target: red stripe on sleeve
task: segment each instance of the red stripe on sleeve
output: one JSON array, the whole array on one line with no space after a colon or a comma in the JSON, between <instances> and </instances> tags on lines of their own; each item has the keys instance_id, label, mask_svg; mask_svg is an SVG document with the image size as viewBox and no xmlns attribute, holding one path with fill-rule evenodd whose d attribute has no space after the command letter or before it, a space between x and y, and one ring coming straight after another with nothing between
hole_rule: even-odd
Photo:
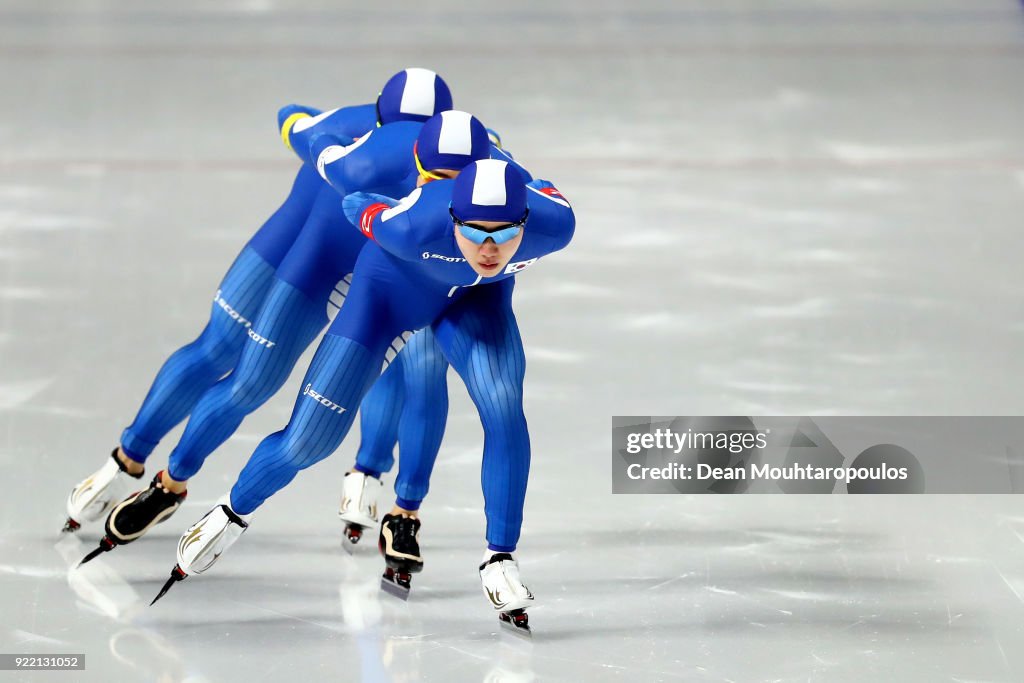
<instances>
[{"instance_id":1,"label":"red stripe on sleeve","mask_svg":"<svg viewBox=\"0 0 1024 683\"><path fill-rule=\"evenodd\" d=\"M372 228L373 220L382 212L390 208L386 203L378 202L367 207L363 212L360 219L360 228L363 233L371 239L375 239L373 233Z\"/></svg>"},{"instance_id":2,"label":"red stripe on sleeve","mask_svg":"<svg viewBox=\"0 0 1024 683\"><path fill-rule=\"evenodd\" d=\"M557 189L553 187L547 187L545 188L540 188L539 191L546 195L555 197L567 201L564 196Z\"/></svg>"}]
</instances>

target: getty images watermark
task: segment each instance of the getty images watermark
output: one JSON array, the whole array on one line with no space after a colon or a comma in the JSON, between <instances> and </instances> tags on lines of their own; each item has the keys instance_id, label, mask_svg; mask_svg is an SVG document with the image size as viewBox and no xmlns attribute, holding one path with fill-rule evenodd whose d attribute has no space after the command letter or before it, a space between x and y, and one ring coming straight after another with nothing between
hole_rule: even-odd
<instances>
[{"instance_id":1,"label":"getty images watermark","mask_svg":"<svg viewBox=\"0 0 1024 683\"><path fill-rule=\"evenodd\" d=\"M1024 418L912 417L732 417L613 417L613 493L1024 493Z\"/></svg>"}]
</instances>

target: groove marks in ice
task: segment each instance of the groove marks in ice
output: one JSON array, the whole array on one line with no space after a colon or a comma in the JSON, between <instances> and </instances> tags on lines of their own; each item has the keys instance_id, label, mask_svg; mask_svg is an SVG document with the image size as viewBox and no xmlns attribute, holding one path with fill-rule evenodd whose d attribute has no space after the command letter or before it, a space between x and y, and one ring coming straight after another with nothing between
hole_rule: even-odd
<instances>
[{"instance_id":1,"label":"groove marks in ice","mask_svg":"<svg viewBox=\"0 0 1024 683\"><path fill-rule=\"evenodd\" d=\"M54 382L56 378L51 377L43 379L33 379L9 382L0 382L0 411L21 407L28 404Z\"/></svg>"},{"instance_id":2,"label":"groove marks in ice","mask_svg":"<svg viewBox=\"0 0 1024 683\"><path fill-rule=\"evenodd\" d=\"M0 232L51 232L89 230L96 230L106 228L106 224L97 219L85 216L37 213L30 211L9 210L0 212Z\"/></svg>"},{"instance_id":3,"label":"groove marks in ice","mask_svg":"<svg viewBox=\"0 0 1024 683\"><path fill-rule=\"evenodd\" d=\"M995 140L981 140L950 144L912 145L903 144L887 145L882 144L833 140L822 142L820 146L835 159L855 166L862 165L875 166L889 164L918 164L931 162L970 161L989 161L995 156L1002 156L1006 147L1006 142Z\"/></svg>"}]
</instances>

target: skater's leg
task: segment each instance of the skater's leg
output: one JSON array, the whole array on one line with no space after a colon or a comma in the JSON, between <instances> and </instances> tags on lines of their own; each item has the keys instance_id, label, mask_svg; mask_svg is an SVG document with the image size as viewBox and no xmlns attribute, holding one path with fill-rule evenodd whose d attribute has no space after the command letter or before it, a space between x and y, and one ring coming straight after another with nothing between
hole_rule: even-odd
<instances>
[{"instance_id":1,"label":"skater's leg","mask_svg":"<svg viewBox=\"0 0 1024 683\"><path fill-rule=\"evenodd\" d=\"M288 424L284 429L263 440L240 474L231 492L230 505L239 514L249 514L256 510L266 499L288 484L298 472L327 457L338 447L351 426L357 406L379 373L384 351L382 345L372 350L348 338L328 334L323 340L303 381L303 389L299 395Z\"/></svg>"},{"instance_id":2,"label":"skater's leg","mask_svg":"<svg viewBox=\"0 0 1024 683\"><path fill-rule=\"evenodd\" d=\"M335 450L349 430L359 405L375 379L379 376L386 351L400 327L388 302L396 294L393 283L377 281L373 276L387 260L382 252L368 253L365 248L360 256L346 301L321 342L306 374L289 422L285 429L269 436L259 445L240 474L230 494L231 507L240 514L249 514L259 507L268 497L288 484L300 470L322 460ZM360 278L361 269L367 274Z\"/></svg>"},{"instance_id":3,"label":"skater's leg","mask_svg":"<svg viewBox=\"0 0 1024 683\"><path fill-rule=\"evenodd\" d=\"M395 490L407 502L420 501L425 497L430 472L443 435L448 405L446 375L448 364L433 338L433 332L427 328L412 335L369 392L360 407L362 440L357 456L355 470L378 476L394 465L393 450L395 440L399 442L403 460L417 466L401 467Z\"/></svg>"},{"instance_id":4,"label":"skater's leg","mask_svg":"<svg viewBox=\"0 0 1024 683\"><path fill-rule=\"evenodd\" d=\"M405 398L404 377L402 366L405 356L404 350L388 366L364 398L360 406L360 428L361 440L357 453L354 470L379 479L382 473L389 472L394 463L394 447L398 437L399 423Z\"/></svg>"},{"instance_id":5,"label":"skater's leg","mask_svg":"<svg viewBox=\"0 0 1024 683\"><path fill-rule=\"evenodd\" d=\"M447 374L448 362L435 340L433 330L426 328L413 335L399 355L406 390L398 433L400 459L399 470L395 485L397 507L404 510L416 511L428 492L430 477L444 433L448 409Z\"/></svg>"},{"instance_id":6,"label":"skater's leg","mask_svg":"<svg viewBox=\"0 0 1024 683\"><path fill-rule=\"evenodd\" d=\"M210 321L197 339L176 352L164 363L132 424L121 435L121 449L126 457L143 463L162 437L188 415L204 392L235 366L245 340L248 326L255 317L269 288L274 272L300 232L323 184L315 170L303 166L297 174L287 198L248 242L224 278L214 298Z\"/></svg>"},{"instance_id":7,"label":"skater's leg","mask_svg":"<svg viewBox=\"0 0 1024 683\"><path fill-rule=\"evenodd\" d=\"M238 427L243 419L270 398L285 382L298 358L326 324L328 301L340 305L344 301L356 258L363 244L346 224L340 198L334 191L320 183L321 187L300 233L278 267L273 285L265 303L248 333L249 338L241 360L236 370L204 396L191 419L180 444L172 453L168 474L179 483L195 474L207 456L228 438Z\"/></svg>"},{"instance_id":8,"label":"skater's leg","mask_svg":"<svg viewBox=\"0 0 1024 683\"><path fill-rule=\"evenodd\" d=\"M144 462L161 439L191 412L200 396L235 365L247 336L248 328L263 302L273 276L273 267L250 248L245 248L239 256L225 277L214 298L209 322L197 339L177 351L164 363L133 422L122 434L121 447L125 454L136 462Z\"/></svg>"},{"instance_id":9,"label":"skater's leg","mask_svg":"<svg viewBox=\"0 0 1024 683\"><path fill-rule=\"evenodd\" d=\"M387 565L381 587L401 598L406 598L411 584L411 574L422 570L424 564L418 540L421 524L417 512L428 487L430 474L440 443L447 414L447 397L446 374L448 364L434 341L432 332L427 328L412 335L397 356L391 367L401 366L406 390L399 431L400 463L395 487L397 498L391 512L383 517L378 541Z\"/></svg>"},{"instance_id":10,"label":"skater's leg","mask_svg":"<svg viewBox=\"0 0 1024 683\"><path fill-rule=\"evenodd\" d=\"M105 465L75 486L70 493L66 504L68 519L65 530L74 531L82 522L98 519L135 487L144 470L143 463L161 438L191 412L202 394L221 377L234 367L246 338L247 327L259 309L269 288L274 271L300 231L323 184L314 169L304 168L297 175L286 201L263 225L243 250L227 273L214 299L210 321L198 339L174 353L161 368L132 424L122 433L121 442Z\"/></svg>"},{"instance_id":11,"label":"skater's leg","mask_svg":"<svg viewBox=\"0 0 1024 683\"><path fill-rule=\"evenodd\" d=\"M338 514L340 519L345 523L345 536L352 543L358 543L367 527L376 527L379 521L378 505L382 488L381 477L382 473L390 470L394 462L394 446L396 441L404 394L400 354L391 362L366 395L360 406L361 439L354 467L344 476Z\"/></svg>"},{"instance_id":12,"label":"skater's leg","mask_svg":"<svg viewBox=\"0 0 1024 683\"><path fill-rule=\"evenodd\" d=\"M520 533L530 459L529 435L522 407L525 358L517 325L511 307L511 279L469 295L439 320L435 327L439 343L464 381L479 411L485 434L482 482L484 492L488 548L479 567L483 593L503 624L522 634L529 634L529 621L525 609L533 604L534 596L520 578L518 564L513 555Z\"/></svg>"},{"instance_id":13,"label":"skater's leg","mask_svg":"<svg viewBox=\"0 0 1024 683\"><path fill-rule=\"evenodd\" d=\"M316 200L324 184L316 170L308 165L304 164L298 170L286 200L267 220L250 239L247 245L259 254L276 269L280 266L301 232L310 215Z\"/></svg>"},{"instance_id":14,"label":"skater's leg","mask_svg":"<svg viewBox=\"0 0 1024 683\"><path fill-rule=\"evenodd\" d=\"M196 474L207 457L234 433L245 417L269 400L286 381L295 363L326 323L324 308L319 302L313 302L302 292L283 280L275 280L267 301L254 322L237 369L204 394L194 410L181 440L171 453L168 469L169 476L176 482L183 482Z\"/></svg>"},{"instance_id":15,"label":"skater's leg","mask_svg":"<svg viewBox=\"0 0 1024 683\"><path fill-rule=\"evenodd\" d=\"M440 318L434 327L438 342L453 366L462 378L479 412L485 435L482 471L482 482L487 522L486 536L490 550L509 553L515 549L520 534L530 461L530 441L523 409L523 382L525 374L525 357L511 302L511 280L505 280L467 295Z\"/></svg>"},{"instance_id":16,"label":"skater's leg","mask_svg":"<svg viewBox=\"0 0 1024 683\"><path fill-rule=\"evenodd\" d=\"M299 471L325 458L340 444L351 425L357 407L380 372L386 349L408 337L401 330L423 328L448 306L447 290L424 278L416 278L395 267L391 258L371 242L363 247L357 262L346 302L323 339L303 382L303 386L287 427L263 440L240 474L225 503L219 506L230 521L232 514L240 518L250 515L270 496L288 484ZM179 542L179 566L171 583L188 574L193 567L193 558L203 556L200 572L211 566L224 547L214 550L217 544L199 541L202 530L194 526Z\"/></svg>"}]
</instances>

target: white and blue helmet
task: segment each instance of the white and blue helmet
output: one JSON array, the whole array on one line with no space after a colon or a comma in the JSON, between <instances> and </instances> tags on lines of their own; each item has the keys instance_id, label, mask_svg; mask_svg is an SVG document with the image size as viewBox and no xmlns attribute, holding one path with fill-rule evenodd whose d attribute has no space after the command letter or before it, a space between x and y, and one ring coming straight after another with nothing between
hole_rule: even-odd
<instances>
[{"instance_id":1,"label":"white and blue helmet","mask_svg":"<svg viewBox=\"0 0 1024 683\"><path fill-rule=\"evenodd\" d=\"M382 125L397 121L414 121L423 122L435 114L452 108L452 97L449 87L441 77L432 70L420 68L407 68L391 77L384 86L377 100L377 113L378 123Z\"/></svg>"},{"instance_id":2,"label":"white and blue helmet","mask_svg":"<svg viewBox=\"0 0 1024 683\"><path fill-rule=\"evenodd\" d=\"M523 220L527 212L527 191L521 173L506 161L490 159L482 159L474 162L463 170L455 180L452 195L451 211L454 217L463 222L482 221L493 221L507 223L516 223Z\"/></svg>"},{"instance_id":3,"label":"white and blue helmet","mask_svg":"<svg viewBox=\"0 0 1024 683\"><path fill-rule=\"evenodd\" d=\"M461 170L473 161L489 158L490 152L490 143L486 128L477 118L465 112L454 110L449 110L433 116L423 126L416 141L416 155L423 169L440 169Z\"/></svg>"}]
</instances>

